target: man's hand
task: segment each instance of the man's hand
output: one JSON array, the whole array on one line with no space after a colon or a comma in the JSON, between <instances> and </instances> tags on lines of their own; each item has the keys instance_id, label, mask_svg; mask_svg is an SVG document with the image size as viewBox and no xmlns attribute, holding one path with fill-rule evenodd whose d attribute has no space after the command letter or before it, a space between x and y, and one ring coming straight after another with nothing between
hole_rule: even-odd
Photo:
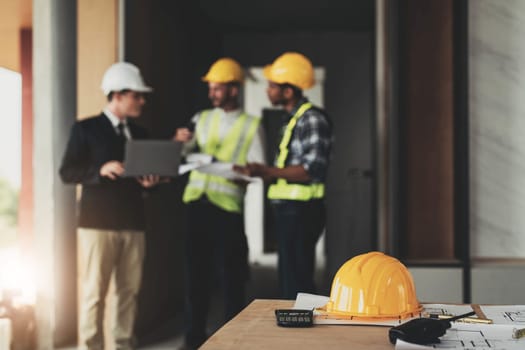
<instances>
[{"instance_id":1,"label":"man's hand","mask_svg":"<svg viewBox=\"0 0 525 350\"><path fill-rule=\"evenodd\" d=\"M249 176L254 176L261 177L266 180L270 179L270 167L260 163L248 163L247 166L248 170L251 175Z\"/></svg>"},{"instance_id":2,"label":"man's hand","mask_svg":"<svg viewBox=\"0 0 525 350\"><path fill-rule=\"evenodd\" d=\"M243 167L235 165L234 170L245 175L255 177L261 177L265 181L271 181L274 177L271 171L273 168L260 163L249 163Z\"/></svg>"},{"instance_id":3,"label":"man's hand","mask_svg":"<svg viewBox=\"0 0 525 350\"><path fill-rule=\"evenodd\" d=\"M248 170L247 166L243 166L234 164L233 167L233 169L234 171L247 176L251 176L251 174L249 172L249 168Z\"/></svg>"},{"instance_id":4,"label":"man's hand","mask_svg":"<svg viewBox=\"0 0 525 350\"><path fill-rule=\"evenodd\" d=\"M148 188L152 187L156 185L161 181L160 176L156 175L147 175L145 176L144 176L137 178L137 180L144 188Z\"/></svg>"},{"instance_id":5,"label":"man's hand","mask_svg":"<svg viewBox=\"0 0 525 350\"><path fill-rule=\"evenodd\" d=\"M115 180L124 173L124 168L122 163L118 161L110 161L106 163L100 168L99 172L101 176L106 177L112 180Z\"/></svg>"},{"instance_id":6,"label":"man's hand","mask_svg":"<svg viewBox=\"0 0 525 350\"><path fill-rule=\"evenodd\" d=\"M241 174L249 176L248 171L246 167L234 164L233 165L232 169L236 172L240 173ZM246 187L249 183L250 182L240 178L238 179L234 179L230 181L234 182L238 186L246 188Z\"/></svg>"},{"instance_id":7,"label":"man's hand","mask_svg":"<svg viewBox=\"0 0 525 350\"><path fill-rule=\"evenodd\" d=\"M299 182L305 182L312 181L308 173L302 165L295 165L287 166L283 168L279 168L265 165L260 163L248 163L245 167L238 166L234 166L234 170L243 174L254 177L261 177L265 182L269 182L277 178L282 178L288 181Z\"/></svg>"},{"instance_id":8,"label":"man's hand","mask_svg":"<svg viewBox=\"0 0 525 350\"><path fill-rule=\"evenodd\" d=\"M192 132L187 128L178 128L172 140L180 142L187 142L191 140L193 136L193 132Z\"/></svg>"}]
</instances>

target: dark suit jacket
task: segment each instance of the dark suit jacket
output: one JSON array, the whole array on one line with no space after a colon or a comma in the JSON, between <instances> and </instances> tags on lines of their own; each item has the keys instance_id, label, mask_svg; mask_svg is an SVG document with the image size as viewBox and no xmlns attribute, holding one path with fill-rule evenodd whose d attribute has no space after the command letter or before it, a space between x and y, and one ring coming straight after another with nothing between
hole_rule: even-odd
<instances>
[{"instance_id":1,"label":"dark suit jacket","mask_svg":"<svg viewBox=\"0 0 525 350\"><path fill-rule=\"evenodd\" d=\"M144 230L145 226L144 218L143 189L135 179L129 178L123 178L112 180L99 176L99 170L104 163L112 160L123 161L124 154L119 138L109 119L103 114L74 123L71 130L70 137L59 172L63 182L73 184L82 184L82 193L80 203L78 222L79 227L116 230L128 229L133 230ZM128 121L128 127L133 139L147 138L147 134L144 129Z\"/></svg>"}]
</instances>

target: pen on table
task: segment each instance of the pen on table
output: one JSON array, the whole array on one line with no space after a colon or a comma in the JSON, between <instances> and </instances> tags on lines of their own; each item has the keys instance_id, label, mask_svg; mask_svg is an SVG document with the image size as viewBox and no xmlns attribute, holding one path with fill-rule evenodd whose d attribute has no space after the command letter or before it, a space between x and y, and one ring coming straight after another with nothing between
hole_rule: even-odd
<instances>
[{"instance_id":1,"label":"pen on table","mask_svg":"<svg viewBox=\"0 0 525 350\"><path fill-rule=\"evenodd\" d=\"M465 317L455 321L456 322L472 323L485 324L491 324L494 322L490 319L485 319L474 317ZM445 314L428 314L428 317L432 318L443 319L448 319L453 317L453 315Z\"/></svg>"}]
</instances>

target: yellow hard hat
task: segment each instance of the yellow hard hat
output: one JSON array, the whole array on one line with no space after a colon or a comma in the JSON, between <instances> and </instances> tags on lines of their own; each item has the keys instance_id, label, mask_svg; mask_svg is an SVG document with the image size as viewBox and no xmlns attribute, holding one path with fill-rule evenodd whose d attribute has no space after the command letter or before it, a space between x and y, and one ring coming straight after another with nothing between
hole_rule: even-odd
<instances>
[{"instance_id":1,"label":"yellow hard hat","mask_svg":"<svg viewBox=\"0 0 525 350\"><path fill-rule=\"evenodd\" d=\"M242 83L244 79L244 76L242 68L239 63L235 60L231 58L222 58L213 63L206 75L201 79L206 82L224 83L235 82Z\"/></svg>"},{"instance_id":2,"label":"yellow hard hat","mask_svg":"<svg viewBox=\"0 0 525 350\"><path fill-rule=\"evenodd\" d=\"M365 318L404 318L414 315L421 310L421 306L418 302L412 277L407 268L397 259L379 252L370 252L355 257L349 260L338 270L332 283L330 299L325 309L328 313Z\"/></svg>"},{"instance_id":3,"label":"yellow hard hat","mask_svg":"<svg viewBox=\"0 0 525 350\"><path fill-rule=\"evenodd\" d=\"M304 90L310 88L314 85L314 72L312 64L308 58L301 54L296 52L287 52L276 58L272 65L267 65L264 69L264 74L267 79L273 82L280 84L288 83Z\"/></svg>"}]
</instances>

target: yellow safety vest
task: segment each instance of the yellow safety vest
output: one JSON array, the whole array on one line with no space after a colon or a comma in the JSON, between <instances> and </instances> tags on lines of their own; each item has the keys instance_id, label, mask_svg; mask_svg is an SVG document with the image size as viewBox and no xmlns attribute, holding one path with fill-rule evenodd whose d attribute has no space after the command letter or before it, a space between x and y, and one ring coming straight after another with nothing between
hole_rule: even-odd
<instances>
[{"instance_id":1,"label":"yellow safety vest","mask_svg":"<svg viewBox=\"0 0 525 350\"><path fill-rule=\"evenodd\" d=\"M296 184L289 184L285 179L279 178L276 182L269 187L268 194L268 199L277 199L290 200L307 201L313 199L323 198L325 190L323 183L316 183L308 185ZM279 147L280 152L276 162L276 167L281 168L285 168L285 162L287 158L289 150L288 148L294 128L298 120L312 105L309 101L300 106L294 116L290 120L285 130L281 141Z\"/></svg>"},{"instance_id":2,"label":"yellow safety vest","mask_svg":"<svg viewBox=\"0 0 525 350\"><path fill-rule=\"evenodd\" d=\"M221 142L219 134L221 112L216 109L214 113L210 113L210 109L202 112L196 126L197 141L201 152L214 156L218 160L224 162L229 162L241 165L245 165L248 151L258 126L260 122L260 118L250 116L244 113L240 115ZM194 170L191 173L183 197L183 202L186 203L198 200L204 193L212 203L225 210L231 212L242 213L243 205L244 189L233 182L219 176L205 174Z\"/></svg>"}]
</instances>

